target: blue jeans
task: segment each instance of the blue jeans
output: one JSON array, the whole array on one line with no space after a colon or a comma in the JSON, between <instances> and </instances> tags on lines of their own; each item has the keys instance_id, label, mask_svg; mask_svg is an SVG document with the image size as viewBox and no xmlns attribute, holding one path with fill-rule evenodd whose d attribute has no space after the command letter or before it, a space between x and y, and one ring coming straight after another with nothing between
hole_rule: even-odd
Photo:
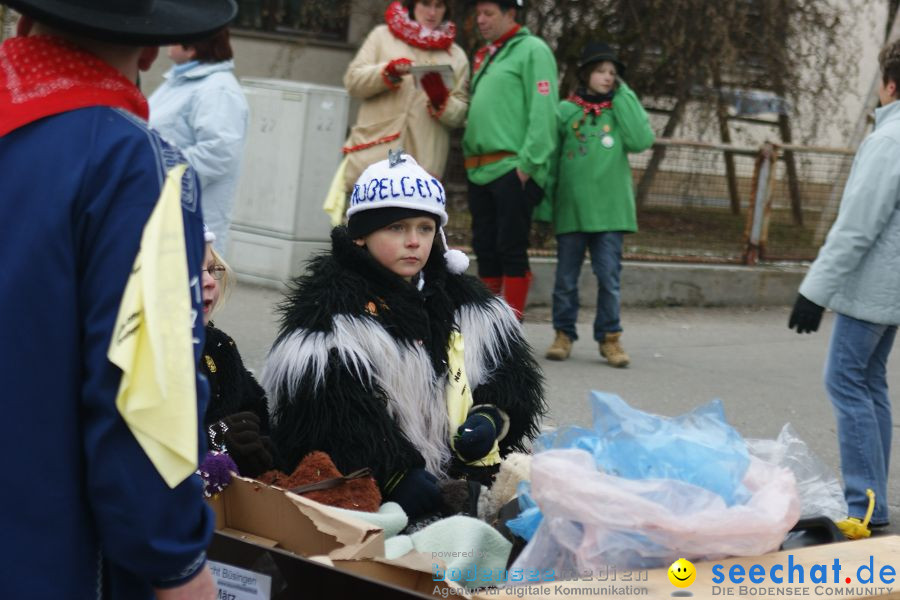
<instances>
[{"instance_id":1,"label":"blue jeans","mask_svg":"<svg viewBox=\"0 0 900 600\"><path fill-rule=\"evenodd\" d=\"M598 287L594 328L594 339L602 342L605 334L623 331L620 324L620 280L622 251L624 234L620 232L597 232L591 233L575 232L557 235L557 263L553 297L552 313L554 329L564 332L573 340L577 339L576 324L579 307L578 290L578 281L586 249L590 251L592 269L597 279Z\"/></svg>"},{"instance_id":2,"label":"blue jeans","mask_svg":"<svg viewBox=\"0 0 900 600\"><path fill-rule=\"evenodd\" d=\"M850 516L863 519L868 505L865 489L870 488L876 493L876 503L871 522L876 525L888 523L887 484L890 454L892 425L891 408L886 377L886 365L897 331L897 326L875 324L837 313L825 370L825 385L835 413L841 458L841 467Z\"/></svg>"}]
</instances>

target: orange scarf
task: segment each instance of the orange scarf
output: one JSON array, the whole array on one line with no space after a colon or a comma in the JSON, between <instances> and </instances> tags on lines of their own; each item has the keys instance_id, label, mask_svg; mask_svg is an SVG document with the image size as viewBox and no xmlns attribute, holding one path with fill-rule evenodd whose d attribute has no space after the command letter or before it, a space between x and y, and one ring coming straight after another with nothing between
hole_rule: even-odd
<instances>
[{"instance_id":1,"label":"orange scarf","mask_svg":"<svg viewBox=\"0 0 900 600\"><path fill-rule=\"evenodd\" d=\"M145 120L150 116L147 101L135 84L118 71L97 57L62 39L50 36L29 36L9 39L0 46L0 136L42 118L80 108L95 106L106 106L124 109Z\"/></svg>"}]
</instances>

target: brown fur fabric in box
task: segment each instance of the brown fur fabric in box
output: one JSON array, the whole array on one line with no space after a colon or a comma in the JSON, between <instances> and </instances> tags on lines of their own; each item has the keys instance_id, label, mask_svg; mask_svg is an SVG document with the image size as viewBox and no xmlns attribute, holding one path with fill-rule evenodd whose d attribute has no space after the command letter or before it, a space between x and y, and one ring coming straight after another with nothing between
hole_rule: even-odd
<instances>
[{"instance_id":1,"label":"brown fur fabric in box","mask_svg":"<svg viewBox=\"0 0 900 600\"><path fill-rule=\"evenodd\" d=\"M334 488L302 493L304 497L328 505L353 510L368 512L377 512L381 504L381 496L374 478L370 476L348 481ZM269 471L258 478L261 482L287 489L291 489L296 487L342 476L328 455L320 451L314 451L303 458L290 477L279 471Z\"/></svg>"}]
</instances>

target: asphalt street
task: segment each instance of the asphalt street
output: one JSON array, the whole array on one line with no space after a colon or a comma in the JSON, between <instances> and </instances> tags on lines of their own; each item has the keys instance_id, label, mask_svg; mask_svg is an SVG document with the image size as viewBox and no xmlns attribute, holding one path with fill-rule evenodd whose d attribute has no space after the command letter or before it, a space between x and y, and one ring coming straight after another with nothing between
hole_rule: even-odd
<instances>
[{"instance_id":1,"label":"asphalt street","mask_svg":"<svg viewBox=\"0 0 900 600\"><path fill-rule=\"evenodd\" d=\"M722 401L728 421L746 438L774 439L785 423L791 423L801 438L836 473L840 472L834 418L822 385L822 373L832 322L828 312L818 333L802 336L786 328L789 307L743 308L623 308L623 344L632 358L630 368L612 369L600 357L591 333L592 310L583 308L579 325L579 336L569 361L553 362L542 358L553 337L549 308L536 307L527 311L524 329L545 376L550 413L544 427L571 425L591 426L591 410L587 397L592 389L618 394L635 408L666 416L675 416L718 397ZM258 373L277 331L276 305L283 295L277 290L238 283L214 322L234 338L247 365ZM897 449L900 436L900 418L895 417L890 489L891 533L900 533L900 456ZM900 373L897 357L889 361L889 380L896 410Z\"/></svg>"}]
</instances>

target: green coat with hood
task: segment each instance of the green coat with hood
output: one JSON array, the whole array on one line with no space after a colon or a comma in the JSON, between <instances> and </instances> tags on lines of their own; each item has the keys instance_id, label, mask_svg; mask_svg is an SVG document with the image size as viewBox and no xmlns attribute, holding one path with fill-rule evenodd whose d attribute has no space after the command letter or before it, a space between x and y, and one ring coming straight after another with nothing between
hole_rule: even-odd
<instances>
[{"instance_id":1,"label":"green coat with hood","mask_svg":"<svg viewBox=\"0 0 900 600\"><path fill-rule=\"evenodd\" d=\"M497 162L467 170L468 179L476 184L483 185L495 180L517 167L532 177L538 185L545 189L549 178L551 162L556 148L557 130L558 77L555 57L545 42L530 33L525 26L504 44L491 59L489 54L477 72L473 74L467 126L461 143L465 157L484 155L504 151L514 154Z\"/></svg>"},{"instance_id":2,"label":"green coat with hood","mask_svg":"<svg viewBox=\"0 0 900 600\"><path fill-rule=\"evenodd\" d=\"M636 95L621 79L612 101L612 108L603 110L601 116L588 115L581 124L584 109L567 99L559 104L559 144L553 165L550 188L535 212L535 220L553 222L555 234L578 232L638 231L631 170L626 154L644 151L652 146L655 138L646 113Z\"/></svg>"}]
</instances>

